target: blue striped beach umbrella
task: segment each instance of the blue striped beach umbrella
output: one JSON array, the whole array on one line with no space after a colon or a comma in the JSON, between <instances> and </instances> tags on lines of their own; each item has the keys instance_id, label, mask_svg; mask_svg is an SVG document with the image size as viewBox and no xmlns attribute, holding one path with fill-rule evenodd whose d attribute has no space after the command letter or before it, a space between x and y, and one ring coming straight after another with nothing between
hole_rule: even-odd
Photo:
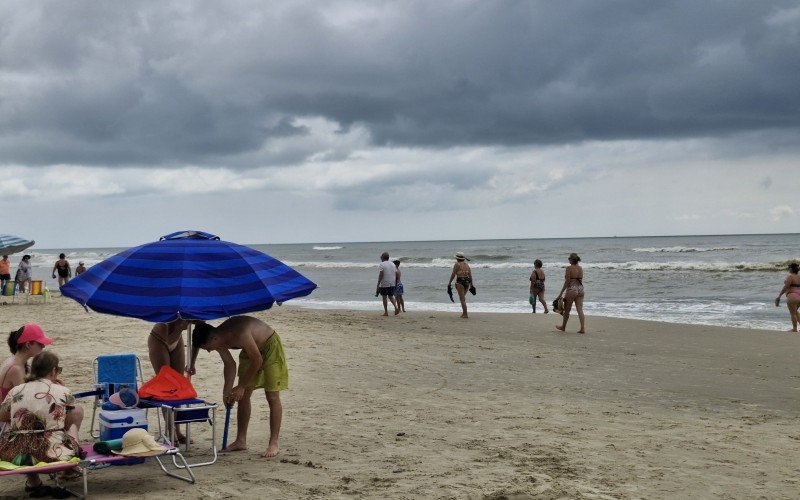
<instances>
[{"instance_id":1,"label":"blue striped beach umbrella","mask_svg":"<svg viewBox=\"0 0 800 500\"><path fill-rule=\"evenodd\" d=\"M183 231L167 235L157 241L126 250L92 266L85 272L60 288L63 295L72 298L85 307L101 313L137 318L152 322L169 322L180 318L188 320L209 320L268 309L276 302L282 302L309 294L318 286L277 259L248 247L220 240L217 236L197 231Z\"/></svg>"},{"instance_id":2,"label":"blue striped beach umbrella","mask_svg":"<svg viewBox=\"0 0 800 500\"><path fill-rule=\"evenodd\" d=\"M21 238L17 236L6 234L0 234L0 255L8 255L22 251L34 245L35 241Z\"/></svg>"}]
</instances>

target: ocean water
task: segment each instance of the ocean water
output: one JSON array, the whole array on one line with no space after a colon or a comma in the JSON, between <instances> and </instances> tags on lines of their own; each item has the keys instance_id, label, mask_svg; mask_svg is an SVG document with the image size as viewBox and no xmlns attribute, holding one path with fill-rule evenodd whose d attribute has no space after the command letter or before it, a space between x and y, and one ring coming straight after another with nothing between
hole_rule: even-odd
<instances>
[{"instance_id":1,"label":"ocean water","mask_svg":"<svg viewBox=\"0 0 800 500\"><path fill-rule=\"evenodd\" d=\"M400 258L407 310L460 312L459 304L450 302L446 294L446 286L454 261L453 254L460 250L469 257L478 294L468 297L470 312L497 312L530 313L528 301L529 279L534 258L542 259L547 278L545 295L550 303L561 288L567 255L574 251L581 256L586 290L585 309L586 314L671 322L785 330L790 326L788 311L783 304L777 309L773 302L782 285L788 262L800 258L797 233L777 235L754 235L500 240L251 245L293 266L320 286L311 296L293 301L295 305L314 308L380 310L380 299L374 297L380 253L387 250L393 259ZM56 288L49 271L62 250L74 267L80 259L91 265L121 250L117 248L41 250L30 248L35 278L47 280L50 287ZM20 255L13 255L13 273Z\"/></svg>"}]
</instances>

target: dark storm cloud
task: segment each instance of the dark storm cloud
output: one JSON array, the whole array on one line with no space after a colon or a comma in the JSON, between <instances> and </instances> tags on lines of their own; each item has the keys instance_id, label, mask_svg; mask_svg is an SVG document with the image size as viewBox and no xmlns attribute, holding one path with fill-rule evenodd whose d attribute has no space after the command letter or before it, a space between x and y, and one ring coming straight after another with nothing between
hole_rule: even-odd
<instances>
[{"instance_id":1,"label":"dark storm cloud","mask_svg":"<svg viewBox=\"0 0 800 500\"><path fill-rule=\"evenodd\" d=\"M683 1L661 2L584 0L553 2L413 1L324 3L202 2L4 2L0 7L0 162L30 165L69 164L102 165L210 165L242 168L298 162L319 152L314 144L281 152L268 151L269 140L310 134L297 118L322 116L338 124L343 132L356 125L367 129L374 144L420 146L553 144L589 140L700 137L779 129L795 134L800 124L800 11L795 1Z\"/></svg>"}]
</instances>

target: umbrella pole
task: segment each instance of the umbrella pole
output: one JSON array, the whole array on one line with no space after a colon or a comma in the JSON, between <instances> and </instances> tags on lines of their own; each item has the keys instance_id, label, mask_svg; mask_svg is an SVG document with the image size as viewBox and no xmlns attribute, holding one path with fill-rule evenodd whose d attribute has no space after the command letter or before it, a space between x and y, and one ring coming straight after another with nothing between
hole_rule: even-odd
<instances>
[{"instance_id":1,"label":"umbrella pole","mask_svg":"<svg viewBox=\"0 0 800 500\"><path fill-rule=\"evenodd\" d=\"M192 367L192 330L193 324L189 322L187 329L187 354L188 366ZM186 441L185 448L187 451L191 442L190 433L190 426L185 424L185 431ZM190 381L192 376L191 372L187 372L186 374Z\"/></svg>"},{"instance_id":2,"label":"umbrella pole","mask_svg":"<svg viewBox=\"0 0 800 500\"><path fill-rule=\"evenodd\" d=\"M187 362L187 366L192 367L192 358L191 360L192 352L192 332L193 324L189 322L187 329L187 340L186 345L187 351L186 358ZM191 373L187 371L187 376L191 381Z\"/></svg>"}]
</instances>

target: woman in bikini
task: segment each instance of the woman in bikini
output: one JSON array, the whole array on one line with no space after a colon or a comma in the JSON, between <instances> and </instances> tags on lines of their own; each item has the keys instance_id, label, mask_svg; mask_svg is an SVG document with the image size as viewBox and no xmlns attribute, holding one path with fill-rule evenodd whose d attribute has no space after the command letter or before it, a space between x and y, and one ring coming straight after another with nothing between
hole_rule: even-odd
<instances>
[{"instance_id":1,"label":"woman in bikini","mask_svg":"<svg viewBox=\"0 0 800 500\"><path fill-rule=\"evenodd\" d=\"M182 333L189 326L189 321L179 319L169 323L158 323L154 325L148 337L149 358L156 374L160 371L163 366L167 365L183 375L186 365L184 343ZM186 440L176 424L175 435L178 443L184 444Z\"/></svg>"},{"instance_id":2,"label":"woman in bikini","mask_svg":"<svg viewBox=\"0 0 800 500\"><path fill-rule=\"evenodd\" d=\"M786 294L786 302L789 310L792 323L792 327L791 332L798 332L798 307L800 307L800 276L798 273L800 266L796 263L791 263L788 267L789 273L784 282L784 285L775 301L776 308L780 305L780 299L782 295Z\"/></svg>"},{"instance_id":3,"label":"woman in bikini","mask_svg":"<svg viewBox=\"0 0 800 500\"><path fill-rule=\"evenodd\" d=\"M573 302L575 303L580 323L580 329L578 333L585 334L585 323L583 309L584 293L584 289L582 281L584 276L582 268L578 263L582 260L576 253L571 253L568 259L570 264L567 268L565 274L565 281L557 298L564 296L564 302L563 321L560 326L556 325L556 330L565 331L570 312Z\"/></svg>"},{"instance_id":4,"label":"woman in bikini","mask_svg":"<svg viewBox=\"0 0 800 500\"><path fill-rule=\"evenodd\" d=\"M463 253L459 252L455 254L456 260L448 284L448 288L455 278L456 282L456 289L458 293L462 309L462 313L461 318L468 318L466 299L466 294L473 286L472 276L470 267L466 262L468 260Z\"/></svg>"},{"instance_id":5,"label":"woman in bikini","mask_svg":"<svg viewBox=\"0 0 800 500\"><path fill-rule=\"evenodd\" d=\"M537 297L543 306L546 314L550 312L544 297L545 285L545 274L542 268L543 264L541 260L537 259L534 262L534 269L530 277L530 303L534 314L536 311L536 303Z\"/></svg>"}]
</instances>

